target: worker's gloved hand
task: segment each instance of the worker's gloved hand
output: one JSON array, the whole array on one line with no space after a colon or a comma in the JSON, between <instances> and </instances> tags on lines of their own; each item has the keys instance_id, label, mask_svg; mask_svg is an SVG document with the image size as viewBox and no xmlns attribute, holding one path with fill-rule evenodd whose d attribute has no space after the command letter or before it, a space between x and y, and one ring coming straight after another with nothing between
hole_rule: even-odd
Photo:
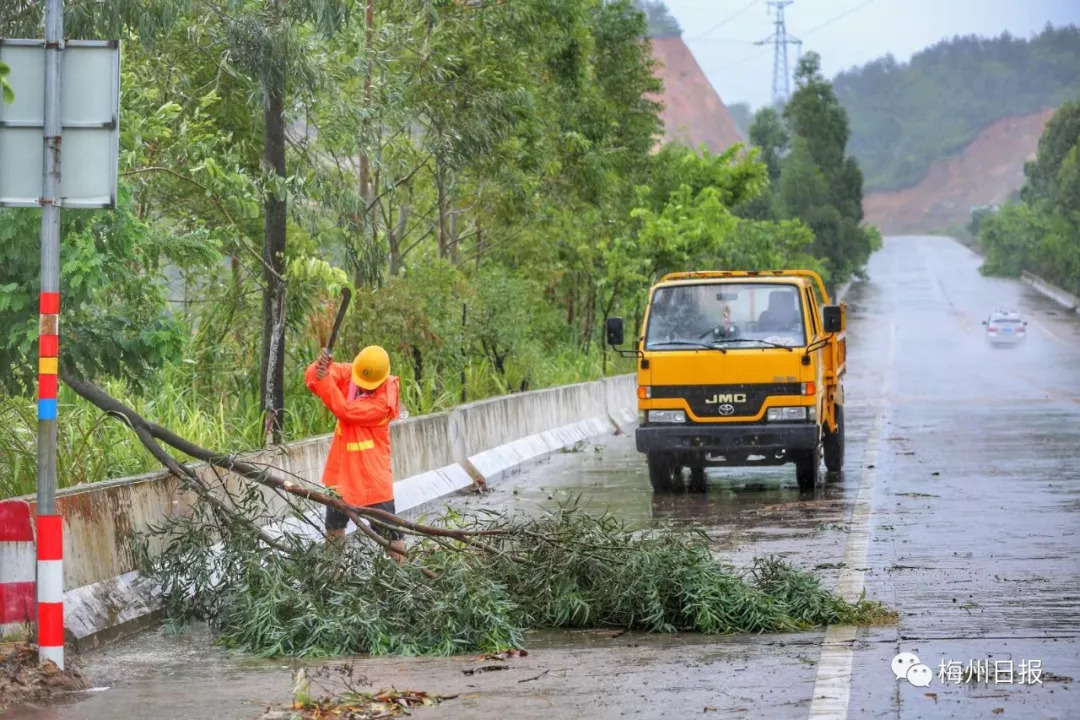
<instances>
[{"instance_id":1,"label":"worker's gloved hand","mask_svg":"<svg viewBox=\"0 0 1080 720\"><path fill-rule=\"evenodd\" d=\"M329 366L329 365L333 357L324 350L321 353L318 359L316 369L316 375L319 380L323 379L327 375Z\"/></svg>"}]
</instances>

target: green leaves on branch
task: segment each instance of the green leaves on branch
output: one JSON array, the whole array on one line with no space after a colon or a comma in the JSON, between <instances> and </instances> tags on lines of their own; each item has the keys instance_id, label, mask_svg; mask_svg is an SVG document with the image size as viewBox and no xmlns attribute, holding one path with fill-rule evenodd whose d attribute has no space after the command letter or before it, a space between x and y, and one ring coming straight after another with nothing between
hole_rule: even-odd
<instances>
[{"instance_id":1,"label":"green leaves on branch","mask_svg":"<svg viewBox=\"0 0 1080 720\"><path fill-rule=\"evenodd\" d=\"M63 251L61 256L60 289L63 316L61 365L89 377L122 377L137 384L148 379L153 370L179 358L187 332L167 311L165 281L161 271L162 262L180 259L183 249L135 218L130 193L123 187L116 211L70 212L62 216ZM0 210L0 363L11 369L0 380L1 389L13 394L30 394L37 371L35 345L38 332L36 305L39 289L39 263L40 211ZM194 247L201 244L188 237Z\"/></svg>"}]
</instances>

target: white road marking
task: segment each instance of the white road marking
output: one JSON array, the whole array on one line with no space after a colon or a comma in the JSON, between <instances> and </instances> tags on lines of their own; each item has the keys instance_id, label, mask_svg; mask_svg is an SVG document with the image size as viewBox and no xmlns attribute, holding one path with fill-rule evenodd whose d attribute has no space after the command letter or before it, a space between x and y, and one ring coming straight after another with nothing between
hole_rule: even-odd
<instances>
[{"instance_id":1,"label":"white road marking","mask_svg":"<svg viewBox=\"0 0 1080 720\"><path fill-rule=\"evenodd\" d=\"M856 602L864 592L866 564L869 542L869 527L878 458L893 366L895 327L895 321L890 326L884 386L882 386L862 459L858 489L849 524L848 539L836 590L839 595L850 602ZM810 719L847 720L853 664L853 646L857 631L856 626L828 626L822 643L809 714Z\"/></svg>"}]
</instances>

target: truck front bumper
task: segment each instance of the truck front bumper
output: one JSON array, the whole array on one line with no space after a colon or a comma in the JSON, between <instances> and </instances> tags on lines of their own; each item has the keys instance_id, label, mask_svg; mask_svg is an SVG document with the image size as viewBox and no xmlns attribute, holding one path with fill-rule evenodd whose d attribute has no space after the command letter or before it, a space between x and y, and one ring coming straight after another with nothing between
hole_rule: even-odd
<instances>
[{"instance_id":1,"label":"truck front bumper","mask_svg":"<svg viewBox=\"0 0 1080 720\"><path fill-rule=\"evenodd\" d=\"M717 453L740 451L752 454L766 454L781 450L813 449L819 441L817 423L795 424L760 424L723 424L651 425L637 427L635 434L637 450L642 453L691 451Z\"/></svg>"}]
</instances>

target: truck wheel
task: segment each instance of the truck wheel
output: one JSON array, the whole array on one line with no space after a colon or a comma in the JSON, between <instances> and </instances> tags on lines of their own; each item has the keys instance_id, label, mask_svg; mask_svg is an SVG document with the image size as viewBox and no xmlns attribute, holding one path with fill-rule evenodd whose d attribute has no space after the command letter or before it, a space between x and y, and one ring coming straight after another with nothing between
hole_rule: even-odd
<instances>
[{"instance_id":1,"label":"truck wheel","mask_svg":"<svg viewBox=\"0 0 1080 720\"><path fill-rule=\"evenodd\" d=\"M835 432L826 432L824 438L824 460L827 471L835 473L842 470L844 459L845 445L843 405L836 405L835 409L836 423L837 427Z\"/></svg>"},{"instance_id":2,"label":"truck wheel","mask_svg":"<svg viewBox=\"0 0 1080 720\"><path fill-rule=\"evenodd\" d=\"M661 453L651 453L646 456L650 483L655 493L663 493L672 492L681 488L681 466L668 456Z\"/></svg>"},{"instance_id":3,"label":"truck wheel","mask_svg":"<svg viewBox=\"0 0 1080 720\"><path fill-rule=\"evenodd\" d=\"M815 488L818 478L821 459L820 445L813 450L803 450L798 452L794 457L796 469L796 478L800 490L811 490Z\"/></svg>"},{"instance_id":4,"label":"truck wheel","mask_svg":"<svg viewBox=\"0 0 1080 720\"><path fill-rule=\"evenodd\" d=\"M688 490L693 493L702 493L706 492L707 488L705 469L704 465L694 465L690 467L690 477L688 486Z\"/></svg>"}]
</instances>

